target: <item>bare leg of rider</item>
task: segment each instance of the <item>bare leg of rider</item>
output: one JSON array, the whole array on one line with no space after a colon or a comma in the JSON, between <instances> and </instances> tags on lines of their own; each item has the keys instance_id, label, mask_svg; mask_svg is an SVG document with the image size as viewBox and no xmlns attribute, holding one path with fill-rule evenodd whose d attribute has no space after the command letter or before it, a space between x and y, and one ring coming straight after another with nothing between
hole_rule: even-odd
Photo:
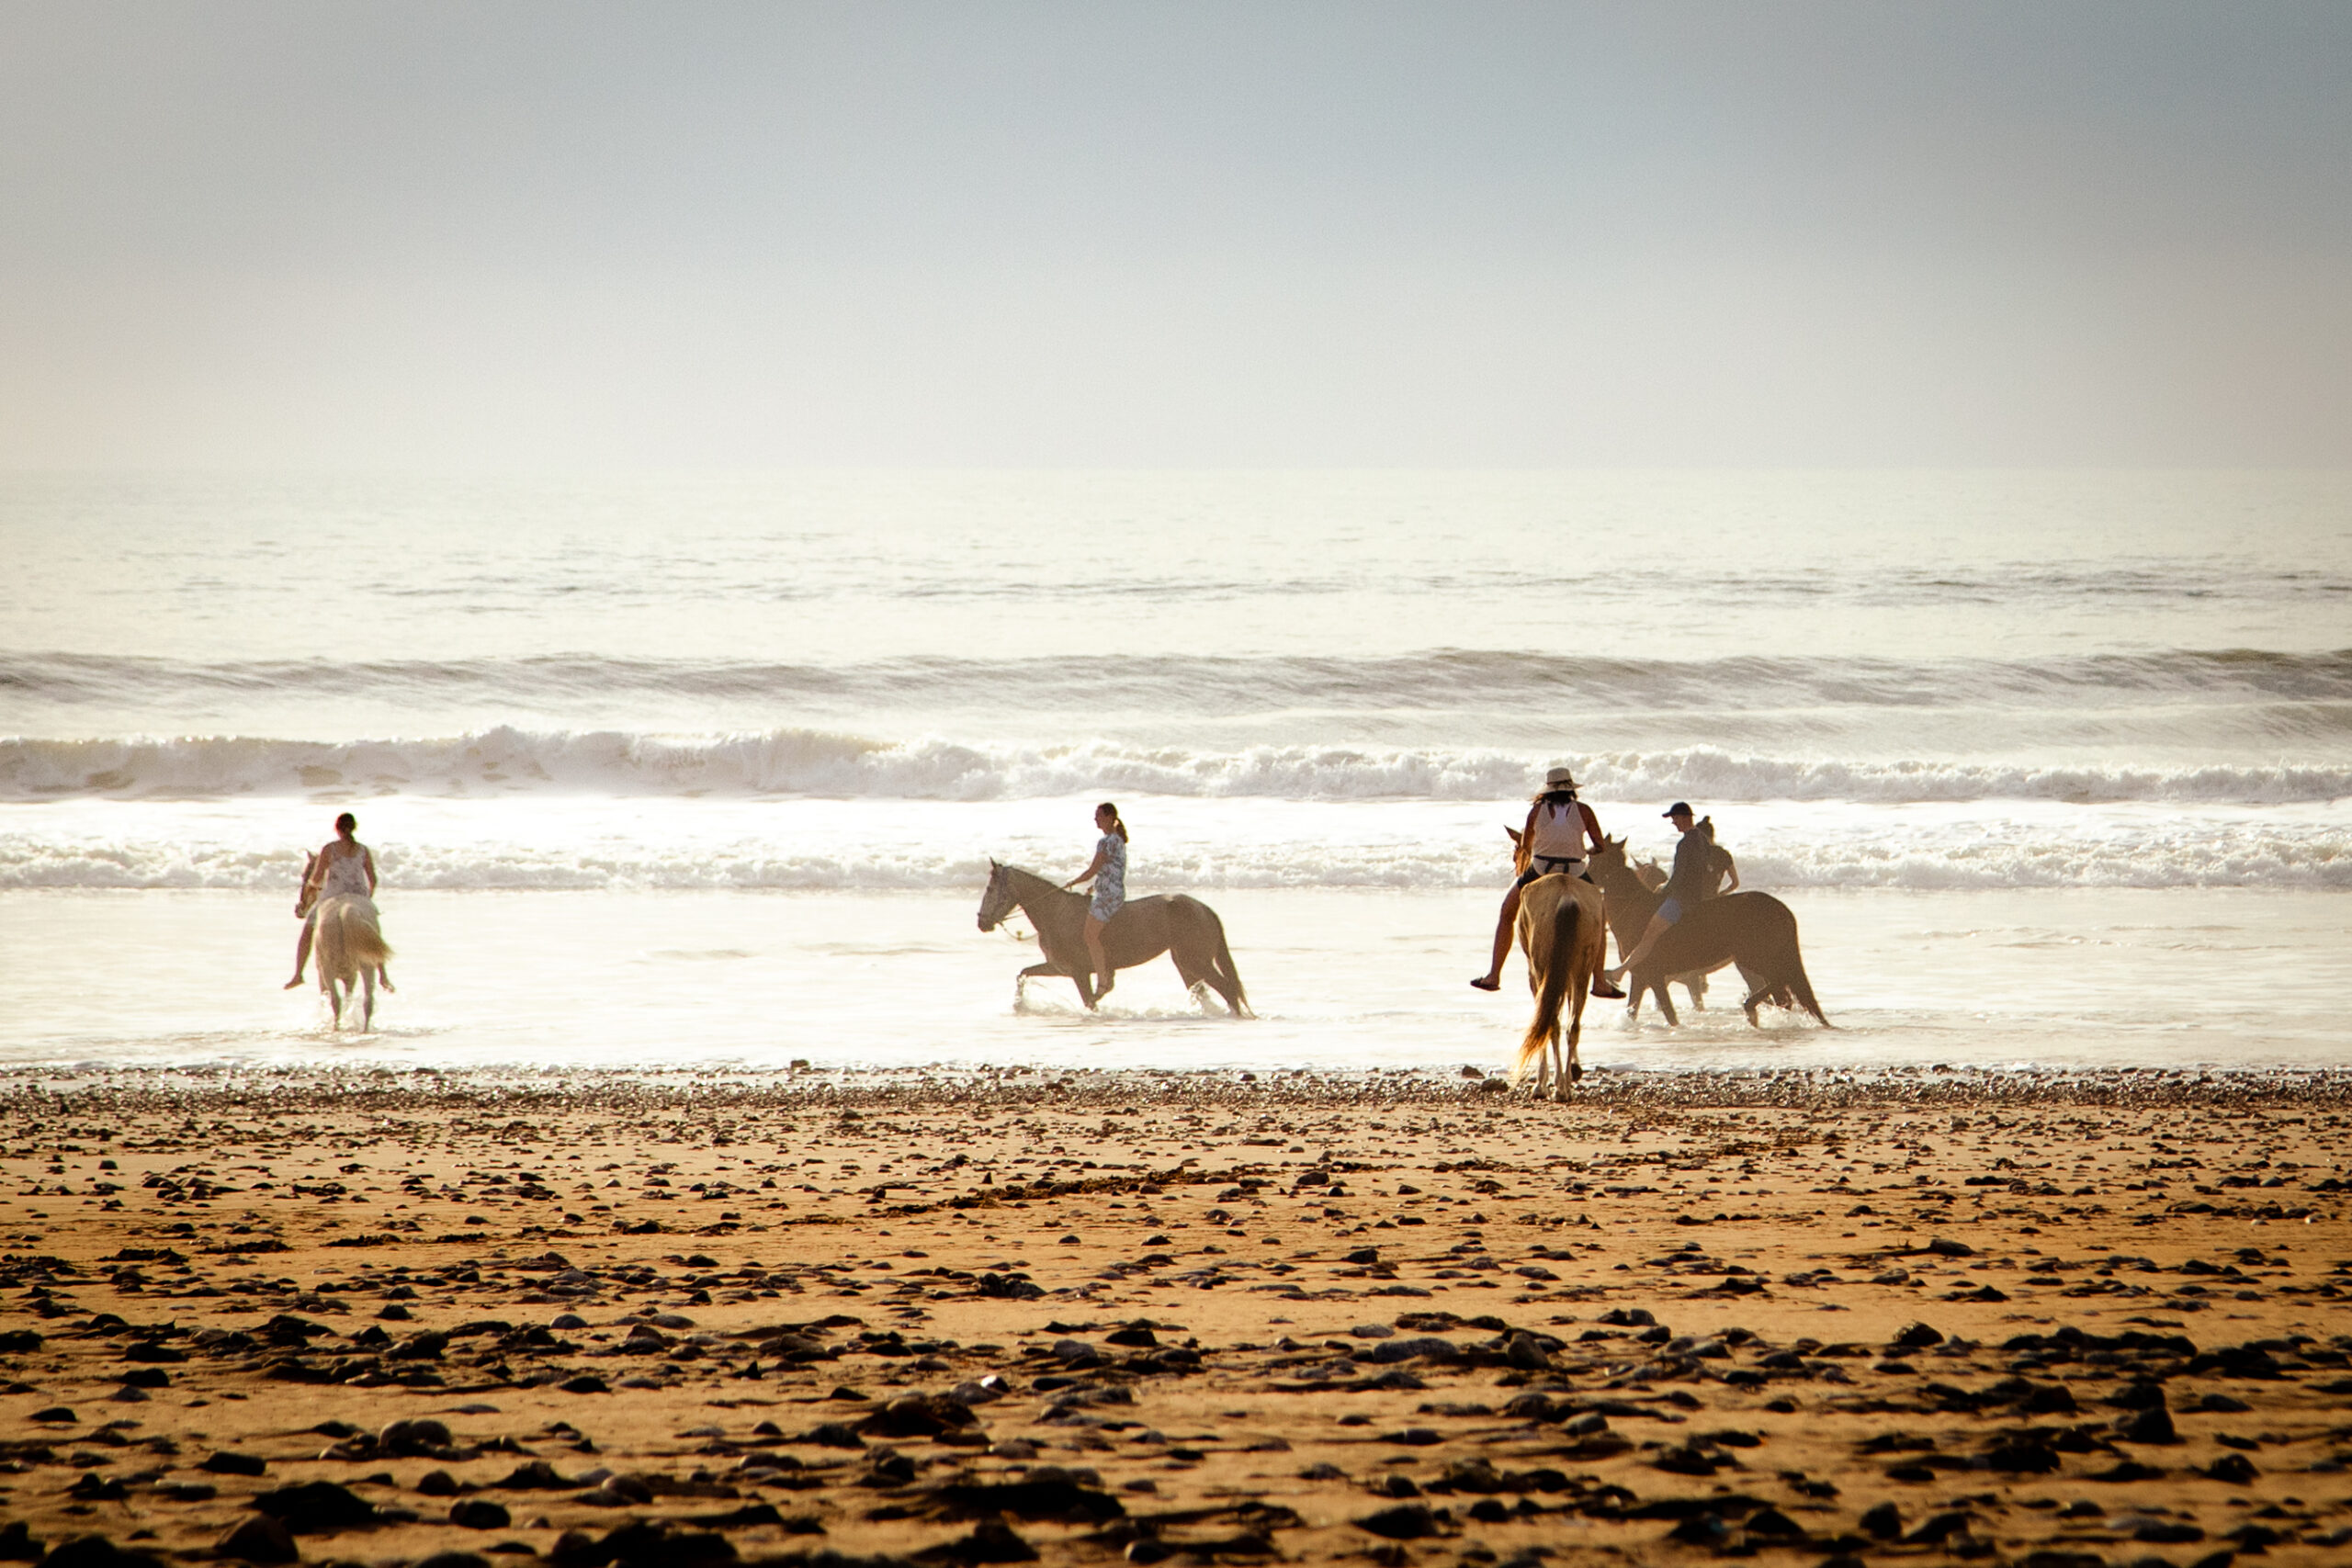
<instances>
[{"instance_id":1,"label":"bare leg of rider","mask_svg":"<svg viewBox=\"0 0 2352 1568\"><path fill-rule=\"evenodd\" d=\"M1106 922L1089 914L1085 923L1084 935L1092 970L1097 981L1096 993L1098 998L1108 993L1113 987L1115 975L1107 962L1102 944L1102 934Z\"/></svg>"},{"instance_id":2,"label":"bare leg of rider","mask_svg":"<svg viewBox=\"0 0 2352 1568\"><path fill-rule=\"evenodd\" d=\"M1631 954L1621 954L1622 962L1615 968L1603 972L1610 979L1614 980L1623 976L1645 958L1650 950L1665 932L1672 929L1671 923L1655 914L1634 951Z\"/></svg>"},{"instance_id":3,"label":"bare leg of rider","mask_svg":"<svg viewBox=\"0 0 2352 1568\"><path fill-rule=\"evenodd\" d=\"M1494 940L1490 964L1487 974L1469 982L1474 987L1488 991L1498 990L1501 973L1512 942L1521 899L1521 890L1515 886L1508 893L1502 904Z\"/></svg>"},{"instance_id":4,"label":"bare leg of rider","mask_svg":"<svg viewBox=\"0 0 2352 1568\"><path fill-rule=\"evenodd\" d=\"M300 987L304 982L304 972L313 943L316 918L314 913L305 920L299 938L296 966L293 978L281 988L291 989Z\"/></svg>"}]
</instances>

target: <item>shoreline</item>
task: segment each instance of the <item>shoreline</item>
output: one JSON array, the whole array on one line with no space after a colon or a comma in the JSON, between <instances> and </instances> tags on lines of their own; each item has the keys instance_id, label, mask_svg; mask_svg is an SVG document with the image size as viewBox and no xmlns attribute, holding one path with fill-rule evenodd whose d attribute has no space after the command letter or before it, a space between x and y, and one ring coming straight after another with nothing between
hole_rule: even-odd
<instances>
[{"instance_id":1,"label":"shoreline","mask_svg":"<svg viewBox=\"0 0 2352 1568\"><path fill-rule=\"evenodd\" d=\"M0 1112L40 1098L130 1106L150 1099L246 1104L257 1096L292 1105L460 1104L487 1098L560 1108L734 1105L755 1111L821 1105L1046 1105L1240 1103L1311 1106L1518 1104L1541 1110L1500 1073L1465 1063L1450 1067L1376 1068L1351 1074L1314 1068L1094 1069L1020 1066L628 1069L597 1067L194 1066L0 1066ZM1833 1068L1588 1068L1570 1106L1835 1110L1889 1102L1918 1107L2057 1103L2115 1106L2352 1107L2352 1068L2217 1067L2084 1068L1894 1066L1862 1071Z\"/></svg>"}]
</instances>

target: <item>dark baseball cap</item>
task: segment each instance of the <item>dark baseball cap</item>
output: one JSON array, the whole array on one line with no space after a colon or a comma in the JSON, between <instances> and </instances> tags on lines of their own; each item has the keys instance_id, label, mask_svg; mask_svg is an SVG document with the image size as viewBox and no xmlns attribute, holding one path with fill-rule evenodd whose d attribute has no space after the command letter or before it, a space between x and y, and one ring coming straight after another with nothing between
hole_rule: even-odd
<instances>
[{"instance_id":1,"label":"dark baseball cap","mask_svg":"<svg viewBox=\"0 0 2352 1568\"><path fill-rule=\"evenodd\" d=\"M1678 801L1661 815L1669 818L1676 816L1690 816L1694 815L1689 803Z\"/></svg>"}]
</instances>

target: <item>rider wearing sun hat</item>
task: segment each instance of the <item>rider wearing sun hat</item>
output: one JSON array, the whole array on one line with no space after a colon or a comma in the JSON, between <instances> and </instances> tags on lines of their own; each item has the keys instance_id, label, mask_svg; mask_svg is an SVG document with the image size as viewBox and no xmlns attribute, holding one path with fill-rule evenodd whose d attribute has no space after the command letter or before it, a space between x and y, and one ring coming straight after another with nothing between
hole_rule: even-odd
<instances>
[{"instance_id":1,"label":"rider wearing sun hat","mask_svg":"<svg viewBox=\"0 0 2352 1568\"><path fill-rule=\"evenodd\" d=\"M1588 850L1598 851L1604 840L1595 813L1577 797L1577 787L1570 769L1558 765L1547 771L1544 790L1534 796L1525 825L1518 838L1516 858L1519 873L1502 904L1488 971L1470 983L1476 989L1498 990L1501 970L1511 943L1522 888L1543 874L1562 874L1591 880L1587 870ZM1622 997L1623 993L1596 976L1592 994L1606 998Z\"/></svg>"}]
</instances>

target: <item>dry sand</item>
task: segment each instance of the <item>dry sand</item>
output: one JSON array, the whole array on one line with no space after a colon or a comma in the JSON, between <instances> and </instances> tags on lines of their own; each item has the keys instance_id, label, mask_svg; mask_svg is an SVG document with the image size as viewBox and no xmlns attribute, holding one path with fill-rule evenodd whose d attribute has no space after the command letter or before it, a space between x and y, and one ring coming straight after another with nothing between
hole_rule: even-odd
<instances>
[{"instance_id":1,"label":"dry sand","mask_svg":"<svg viewBox=\"0 0 2352 1568\"><path fill-rule=\"evenodd\" d=\"M97 1568L132 1554L285 1560L690 1563L718 1559L1471 1562L1928 1557L2030 1563L2340 1562L2352 1553L2352 1245L2342 1200L2352 1079L2154 1075L1600 1077L1573 1106L1529 1105L1466 1079L1023 1075L492 1079L379 1075L13 1080L3 1101L0 1556Z\"/></svg>"}]
</instances>

